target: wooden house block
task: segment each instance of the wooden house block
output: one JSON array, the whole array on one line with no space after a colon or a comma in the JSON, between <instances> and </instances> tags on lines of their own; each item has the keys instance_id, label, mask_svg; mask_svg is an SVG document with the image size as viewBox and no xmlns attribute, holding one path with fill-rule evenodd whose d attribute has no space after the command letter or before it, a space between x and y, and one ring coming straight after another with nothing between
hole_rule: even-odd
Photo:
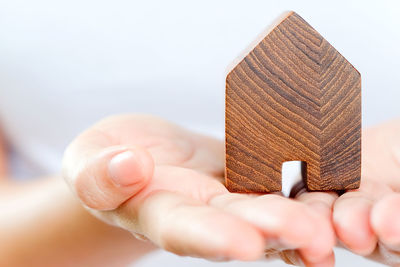
<instances>
[{"instance_id":1,"label":"wooden house block","mask_svg":"<svg viewBox=\"0 0 400 267\"><path fill-rule=\"evenodd\" d=\"M308 190L341 190L358 188L360 183L361 169L361 80L359 72L314 29L296 13L292 12L277 25L227 76L226 84L226 187L233 192L254 192L261 193L281 191L281 172L283 161L302 161L306 167L304 178Z\"/></svg>"}]
</instances>

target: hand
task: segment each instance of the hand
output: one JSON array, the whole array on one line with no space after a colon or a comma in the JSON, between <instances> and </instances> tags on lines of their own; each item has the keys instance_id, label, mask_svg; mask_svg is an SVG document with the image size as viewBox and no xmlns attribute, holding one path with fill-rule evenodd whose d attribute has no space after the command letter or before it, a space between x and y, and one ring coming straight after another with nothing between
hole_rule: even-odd
<instances>
[{"instance_id":1,"label":"hand","mask_svg":"<svg viewBox=\"0 0 400 267\"><path fill-rule=\"evenodd\" d=\"M218 260L236 259L241 260L256 260L268 250L268 257L278 256L295 264L301 260L310 267L316 264L333 265L334 259L332 251L335 242L330 217L330 206L334 198L325 193L321 199L317 195L309 194L303 198L304 203L285 198L277 194L270 194L261 196L229 193L223 185L224 169L224 142L190 132L158 118L144 115L122 115L108 118L95 125L76 138L66 150L63 163L63 173L68 184L87 208L100 219L125 229L137 236L150 240L159 247L180 255L186 255ZM313 207L317 206L321 209L316 212Z\"/></svg>"},{"instance_id":2,"label":"hand","mask_svg":"<svg viewBox=\"0 0 400 267\"><path fill-rule=\"evenodd\" d=\"M338 198L334 205L333 216L334 226L339 239L344 246L353 252L392 266L400 266L400 148L400 119L364 131L362 143L362 174L360 189L347 192Z\"/></svg>"}]
</instances>

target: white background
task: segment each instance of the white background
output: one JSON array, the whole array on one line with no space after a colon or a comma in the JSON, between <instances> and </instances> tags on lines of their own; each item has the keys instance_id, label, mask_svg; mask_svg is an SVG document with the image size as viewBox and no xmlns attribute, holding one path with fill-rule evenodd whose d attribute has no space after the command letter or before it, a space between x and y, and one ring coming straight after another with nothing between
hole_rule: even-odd
<instances>
[{"instance_id":1,"label":"white background","mask_svg":"<svg viewBox=\"0 0 400 267\"><path fill-rule=\"evenodd\" d=\"M285 11L294 10L313 26L359 70L362 76L363 124L367 126L399 115L400 83L400 6L398 1L243 1L130 1L126 0L106 1L77 0L63 1L37 0L0 0L0 122L12 147L15 174L26 177L58 172L63 149L74 136L97 120L112 113L129 112L145 112L159 115L196 130L222 137L224 129L224 82L229 64L277 17ZM241 263L214 264L199 260L179 258L165 253L158 253L142 260L138 266L215 266L265 266L265 263ZM349 254L338 251L338 266L375 266ZM283 266L274 262L272 266Z\"/></svg>"}]
</instances>

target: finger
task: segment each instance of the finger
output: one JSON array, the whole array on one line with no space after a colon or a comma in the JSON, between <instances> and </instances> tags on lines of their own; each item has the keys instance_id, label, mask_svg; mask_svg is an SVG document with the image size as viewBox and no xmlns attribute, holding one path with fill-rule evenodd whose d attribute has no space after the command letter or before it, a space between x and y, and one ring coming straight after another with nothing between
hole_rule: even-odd
<instances>
[{"instance_id":1,"label":"finger","mask_svg":"<svg viewBox=\"0 0 400 267\"><path fill-rule=\"evenodd\" d=\"M331 253L317 261L309 261L302 256L301 256L303 260L302 261L304 265L304 266L311 267L331 267L335 266L335 257L333 251L331 251Z\"/></svg>"},{"instance_id":2,"label":"finger","mask_svg":"<svg viewBox=\"0 0 400 267\"><path fill-rule=\"evenodd\" d=\"M257 226L265 233L268 238L275 238L280 242L292 247L296 247L304 245L306 241L312 234L312 229L308 226L313 223L308 216L303 213L302 207L293 201L276 195L250 196L242 194L223 194L212 198L209 203L213 206L243 218Z\"/></svg>"},{"instance_id":3,"label":"finger","mask_svg":"<svg viewBox=\"0 0 400 267\"><path fill-rule=\"evenodd\" d=\"M64 156L63 165L63 176L71 186L85 205L93 209L104 210L114 209L141 190L147 184L151 178L153 173L154 165L151 155L145 149L138 147L129 147L121 146L103 147L103 143L108 144L95 132L88 131L80 137L68 147Z\"/></svg>"},{"instance_id":4,"label":"finger","mask_svg":"<svg viewBox=\"0 0 400 267\"><path fill-rule=\"evenodd\" d=\"M351 191L344 194L338 198L334 205L333 216L334 227L340 241L349 249L355 253L362 255L368 255L374 251L377 242L377 238L370 224L370 213L374 201L391 190L390 189L381 184L369 181L363 181L360 189Z\"/></svg>"},{"instance_id":5,"label":"finger","mask_svg":"<svg viewBox=\"0 0 400 267\"><path fill-rule=\"evenodd\" d=\"M396 193L392 193L379 201L373 206L371 213L371 224L374 231L377 235L379 239L388 249L399 252L400 250L400 194Z\"/></svg>"},{"instance_id":6,"label":"finger","mask_svg":"<svg viewBox=\"0 0 400 267\"><path fill-rule=\"evenodd\" d=\"M163 191L159 191L145 198L142 202L137 199L132 199L117 210L119 215L116 219L116 223L120 226L131 231L136 231L146 236L153 242L164 249L179 255L192 256L200 257L215 260L226 260L230 259L245 260L256 260L262 256L264 247L264 240L261 232L248 223L232 215L208 206L201 202L179 194Z\"/></svg>"},{"instance_id":7,"label":"finger","mask_svg":"<svg viewBox=\"0 0 400 267\"><path fill-rule=\"evenodd\" d=\"M368 258L372 260L377 261L389 266L400 266L400 253L398 247L398 246L394 249L390 248L385 244L379 241L378 244L377 249Z\"/></svg>"},{"instance_id":8,"label":"finger","mask_svg":"<svg viewBox=\"0 0 400 267\"><path fill-rule=\"evenodd\" d=\"M338 197L337 193L333 192L304 192L296 196L296 200L297 200L305 204L306 204L318 213L323 215L326 219L330 220L332 216L332 208L335 201Z\"/></svg>"},{"instance_id":9,"label":"finger","mask_svg":"<svg viewBox=\"0 0 400 267\"><path fill-rule=\"evenodd\" d=\"M315 235L312 240L307 246L300 248L301 255L309 265L323 262L327 262L326 266L331 266L327 263L333 262L331 258L333 257L333 246L335 245L336 239L332 223L332 207L334 202L337 198L337 194L332 192L305 192L296 196L297 200L305 204L315 211L315 213L322 215L319 219L320 220L315 231Z\"/></svg>"},{"instance_id":10,"label":"finger","mask_svg":"<svg viewBox=\"0 0 400 267\"><path fill-rule=\"evenodd\" d=\"M296 266L321 267L331 267L335 266L335 257L333 251L330 254L316 262L312 262L305 260L303 256L300 254L298 250L267 250L265 256L266 260L270 261L275 260L281 260L285 262L287 264Z\"/></svg>"},{"instance_id":11,"label":"finger","mask_svg":"<svg viewBox=\"0 0 400 267\"><path fill-rule=\"evenodd\" d=\"M321 249L316 252L318 253L308 255L310 260L315 262L324 258L331 253L334 243L334 239L332 231L324 218L313 211L305 205L296 201L272 194L250 198L249 196L237 194L215 196L210 202L210 204L223 210L229 212L250 222L257 226L268 237L276 238L281 243L288 248L293 248L306 247L317 240L318 242L316 246L320 246Z\"/></svg>"},{"instance_id":12,"label":"finger","mask_svg":"<svg viewBox=\"0 0 400 267\"><path fill-rule=\"evenodd\" d=\"M350 192L343 195L339 198L334 206L334 212L333 216L334 226L339 239L346 247L355 253L365 256L373 252L376 246L377 239L370 225L369 220L370 212L372 205L372 201L368 196L361 192Z\"/></svg>"}]
</instances>

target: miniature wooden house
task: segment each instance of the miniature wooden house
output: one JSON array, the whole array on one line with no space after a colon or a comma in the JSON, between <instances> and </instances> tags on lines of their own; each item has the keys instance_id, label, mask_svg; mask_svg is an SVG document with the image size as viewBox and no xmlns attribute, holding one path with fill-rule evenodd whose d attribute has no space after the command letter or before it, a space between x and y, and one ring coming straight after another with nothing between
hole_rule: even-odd
<instances>
[{"instance_id":1,"label":"miniature wooden house","mask_svg":"<svg viewBox=\"0 0 400 267\"><path fill-rule=\"evenodd\" d=\"M256 192L261 193L281 191L281 173L282 163L288 161L303 161L306 167L304 180L309 190L336 190L353 189L359 187L361 171L361 80L359 72L314 29L296 13L292 12L269 33L228 75L226 81L226 187L233 192Z\"/></svg>"}]
</instances>

